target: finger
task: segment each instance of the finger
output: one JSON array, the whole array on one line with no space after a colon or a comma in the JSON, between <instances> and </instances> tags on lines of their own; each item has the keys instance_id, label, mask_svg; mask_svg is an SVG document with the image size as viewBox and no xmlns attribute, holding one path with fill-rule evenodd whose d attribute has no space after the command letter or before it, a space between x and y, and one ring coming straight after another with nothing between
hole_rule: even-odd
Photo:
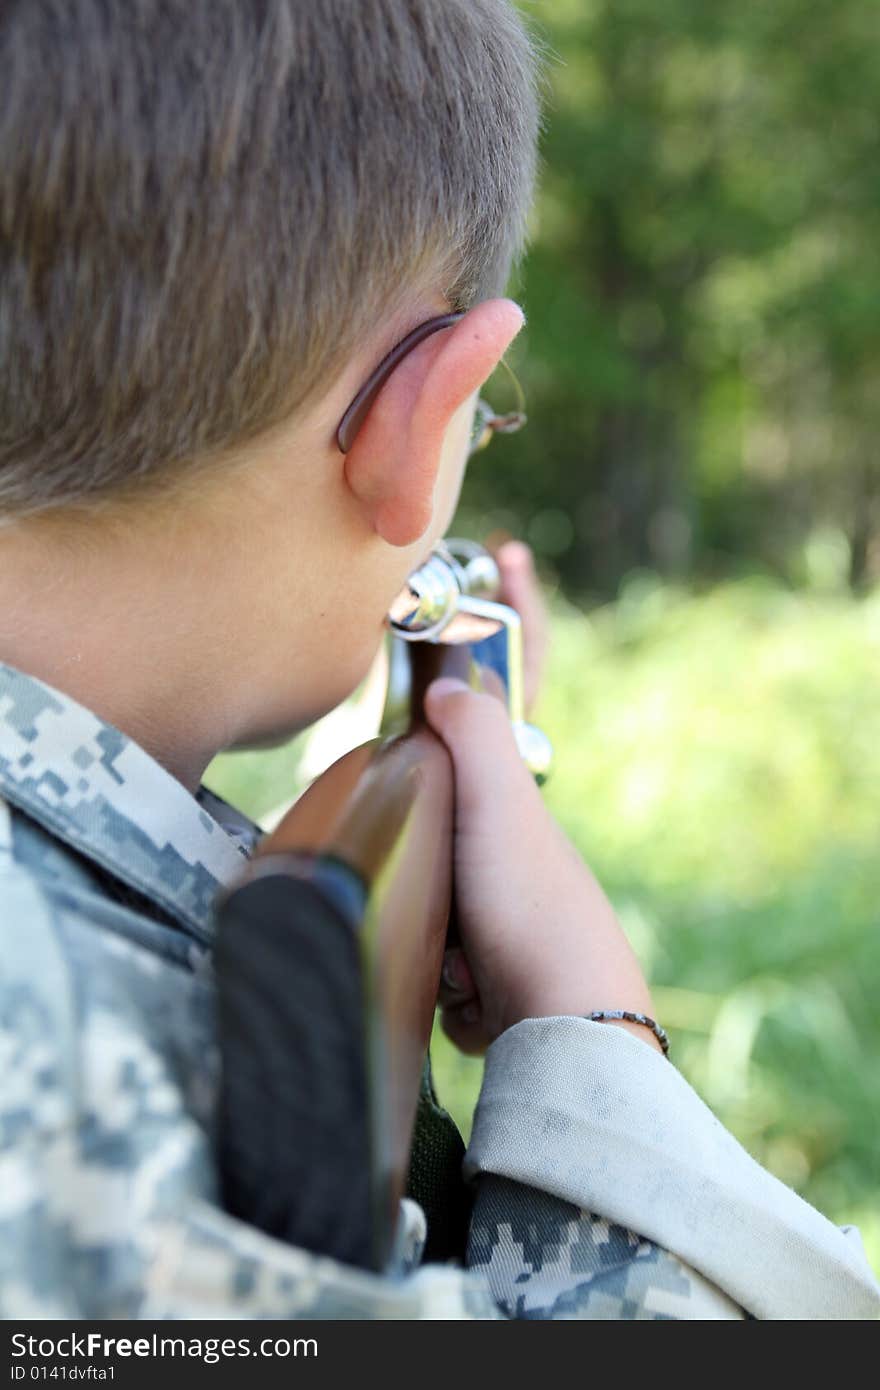
<instances>
[{"instance_id":1,"label":"finger","mask_svg":"<svg viewBox=\"0 0 880 1390\"><path fill-rule=\"evenodd\" d=\"M451 1009L456 1010L464 1005L477 1000L476 992L462 991L447 985L441 980L438 990L437 1003L441 1009Z\"/></svg>"},{"instance_id":2,"label":"finger","mask_svg":"<svg viewBox=\"0 0 880 1390\"><path fill-rule=\"evenodd\" d=\"M438 995L438 1001L441 1007L458 1007L476 999L477 991L472 975L463 951L454 946L445 952Z\"/></svg>"},{"instance_id":3,"label":"finger","mask_svg":"<svg viewBox=\"0 0 880 1390\"><path fill-rule=\"evenodd\" d=\"M504 808L523 807L522 797L540 799L535 784L521 759L507 713L500 701L490 694L475 692L456 678L442 677L428 687L424 700L425 713L431 727L439 734L451 753L455 767L457 815L465 820L477 814L491 801L494 820Z\"/></svg>"},{"instance_id":4,"label":"finger","mask_svg":"<svg viewBox=\"0 0 880 1390\"><path fill-rule=\"evenodd\" d=\"M444 1032L461 1052L467 1055L483 1055L491 1041L485 1031L478 1003L471 1002L459 1008L447 1008L441 1012L441 1024Z\"/></svg>"},{"instance_id":5,"label":"finger","mask_svg":"<svg viewBox=\"0 0 880 1390\"><path fill-rule=\"evenodd\" d=\"M512 540L502 545L495 555L501 578L500 599L514 608L520 615L523 631L525 702L528 711L539 693L549 642L549 621L541 587L535 571L532 551L524 542Z\"/></svg>"}]
</instances>

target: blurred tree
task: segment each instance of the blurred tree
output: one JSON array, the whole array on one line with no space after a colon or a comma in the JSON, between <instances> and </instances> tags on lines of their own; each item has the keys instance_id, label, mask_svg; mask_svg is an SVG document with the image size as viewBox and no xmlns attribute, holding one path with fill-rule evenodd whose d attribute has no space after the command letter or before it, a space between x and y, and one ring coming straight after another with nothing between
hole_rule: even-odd
<instances>
[{"instance_id":1,"label":"blurred tree","mask_svg":"<svg viewBox=\"0 0 880 1390\"><path fill-rule=\"evenodd\" d=\"M758 563L797 579L804 543L815 524L834 525L845 540L851 581L858 586L880 570L877 438L880 295L875 249L880 241L880 183L875 167L880 134L880 9L875 0L837 0L833 6L806 6L795 0L748 6L728 0L556 0L552 3L521 5L549 48L549 88L543 177L522 293L531 320L518 356L529 399L530 429L507 444L503 479L495 462L471 470L461 504L465 525L501 523L525 534L571 589L611 592L628 569L645 565L670 575L730 572Z\"/></svg>"}]
</instances>

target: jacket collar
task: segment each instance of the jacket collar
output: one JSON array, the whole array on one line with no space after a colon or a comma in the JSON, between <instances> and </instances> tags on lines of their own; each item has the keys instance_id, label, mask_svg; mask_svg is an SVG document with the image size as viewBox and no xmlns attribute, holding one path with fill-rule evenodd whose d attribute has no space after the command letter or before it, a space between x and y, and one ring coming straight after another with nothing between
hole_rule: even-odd
<instances>
[{"instance_id":1,"label":"jacket collar","mask_svg":"<svg viewBox=\"0 0 880 1390\"><path fill-rule=\"evenodd\" d=\"M259 836L258 827L203 788L195 798L134 741L68 697L33 677L0 663L0 796L127 885L156 902L203 941L210 940L213 902L219 888L230 885L241 873L243 861Z\"/></svg>"}]
</instances>

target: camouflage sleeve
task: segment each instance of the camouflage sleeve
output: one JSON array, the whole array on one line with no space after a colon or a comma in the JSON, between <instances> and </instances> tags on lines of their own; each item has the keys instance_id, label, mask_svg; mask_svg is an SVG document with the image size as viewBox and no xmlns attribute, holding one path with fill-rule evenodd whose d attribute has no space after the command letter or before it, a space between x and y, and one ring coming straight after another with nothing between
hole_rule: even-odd
<instances>
[{"instance_id":1,"label":"camouflage sleeve","mask_svg":"<svg viewBox=\"0 0 880 1390\"><path fill-rule=\"evenodd\" d=\"M743 1319L746 1315L734 1302L681 1260L642 1237L556 1197L501 1177L484 1174L478 1181L468 1248L468 1266L483 1275L495 1300L507 1318L539 1320L692 1320Z\"/></svg>"},{"instance_id":2,"label":"camouflage sleeve","mask_svg":"<svg viewBox=\"0 0 880 1390\"><path fill-rule=\"evenodd\" d=\"M66 1223L56 1210L55 1194L72 1151L73 1109L76 1081L73 1054L58 1045L70 1038L74 1023L74 1007L68 972L51 927L50 914L39 890L26 875L15 872L0 845L0 888L3 910L0 938L0 1316L7 1317L72 1317L78 1310L73 1284L68 1277L72 1255Z\"/></svg>"},{"instance_id":3,"label":"camouflage sleeve","mask_svg":"<svg viewBox=\"0 0 880 1390\"><path fill-rule=\"evenodd\" d=\"M505 1307L554 1309L553 1279L557 1277L564 1306L600 1306L603 1288L621 1306L648 1314L665 1300L670 1308L677 1287L679 1316L731 1316L731 1306L759 1318L875 1319L880 1315L880 1289L859 1245L755 1162L717 1120L674 1067L658 1051L624 1031L572 1017L525 1020L506 1032L491 1047L464 1170L480 1192L473 1242L473 1266L482 1269ZM525 1274L515 1275L516 1260L524 1262Z\"/></svg>"},{"instance_id":4,"label":"camouflage sleeve","mask_svg":"<svg viewBox=\"0 0 880 1390\"><path fill-rule=\"evenodd\" d=\"M209 1203L196 1201L170 1221L158 1224L151 1233L154 1250L144 1277L144 1297L137 1316L150 1319L181 1318L416 1320L495 1320L502 1316L482 1278L454 1267L427 1266L403 1278L377 1276L288 1247L239 1222Z\"/></svg>"},{"instance_id":5,"label":"camouflage sleeve","mask_svg":"<svg viewBox=\"0 0 880 1390\"><path fill-rule=\"evenodd\" d=\"M411 1222L412 1250L404 1230L396 1277L374 1276L319 1258L271 1239L228 1216L216 1203L210 1139L193 1117L169 1063L121 1002L121 982L127 982L129 1002L139 995L154 1024L163 1007L185 1017L171 993L176 978L147 953L64 912L0 848L0 1318L219 1318L496 1319L501 1314L480 1277L456 1268L429 1267L403 1278L403 1269L420 1248L418 1221ZM88 941L89 979L71 946L70 927Z\"/></svg>"}]
</instances>

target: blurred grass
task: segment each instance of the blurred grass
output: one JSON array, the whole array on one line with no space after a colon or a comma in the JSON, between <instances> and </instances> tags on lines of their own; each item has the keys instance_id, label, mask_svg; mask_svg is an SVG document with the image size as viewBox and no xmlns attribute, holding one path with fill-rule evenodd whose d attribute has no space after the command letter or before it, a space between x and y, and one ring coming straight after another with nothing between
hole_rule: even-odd
<instances>
[{"instance_id":1,"label":"blurred grass","mask_svg":"<svg viewBox=\"0 0 880 1390\"><path fill-rule=\"evenodd\" d=\"M876 1267L880 1267L880 862L877 850L880 786L880 593L857 601L838 593L791 592L762 579L742 580L696 595L636 574L625 584L618 601L587 615L556 599L549 676L537 717L555 741L558 763L546 800L608 890L652 983L658 1015L671 1032L675 1061L706 1101L757 1159L839 1223L859 1224ZM296 749L283 755L235 755L214 765L211 784L257 815L288 792ZM441 1036L434 1043L440 1096L467 1130L479 1085L480 1063L458 1056Z\"/></svg>"}]
</instances>

